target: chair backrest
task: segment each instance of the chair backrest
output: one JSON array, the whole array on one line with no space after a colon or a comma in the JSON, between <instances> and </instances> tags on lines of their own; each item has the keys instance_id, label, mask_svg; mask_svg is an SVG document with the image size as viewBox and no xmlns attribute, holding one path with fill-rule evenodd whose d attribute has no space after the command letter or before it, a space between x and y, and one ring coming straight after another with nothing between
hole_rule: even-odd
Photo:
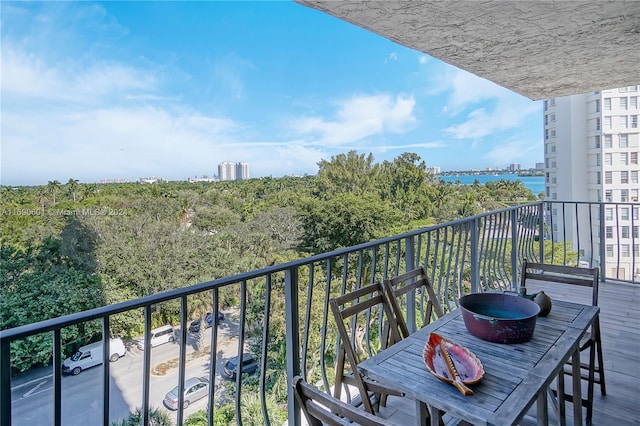
<instances>
[{"instance_id":1,"label":"chair backrest","mask_svg":"<svg viewBox=\"0 0 640 426\"><path fill-rule=\"evenodd\" d=\"M294 376L292 383L295 397L300 405L303 412L310 426L332 425L348 425L352 426L356 424L367 426L392 426L392 423L350 405L338 399L333 397L311 385L299 376Z\"/></svg>"},{"instance_id":2,"label":"chair backrest","mask_svg":"<svg viewBox=\"0 0 640 426\"><path fill-rule=\"evenodd\" d=\"M339 349L336 364L336 378L334 396L340 398L341 388L347 376L358 389L363 405L368 412L373 413L373 407L364 378L357 372L357 365L360 360L360 356L365 352L361 341L365 336L370 327L382 314L390 324L388 337L381 338L381 349L401 340L395 316L384 291L382 283L376 282L336 298L331 299L329 303L336 322L339 338ZM350 371L345 371L346 362L348 364Z\"/></svg>"},{"instance_id":3,"label":"chair backrest","mask_svg":"<svg viewBox=\"0 0 640 426\"><path fill-rule=\"evenodd\" d=\"M575 285L592 288L592 306L598 306L598 300L599 268L585 268L569 266L530 262L525 259L522 264L521 279L521 287L526 288L526 284L527 280L533 280L545 282L553 282L557 283Z\"/></svg>"},{"instance_id":4,"label":"chair backrest","mask_svg":"<svg viewBox=\"0 0 640 426\"><path fill-rule=\"evenodd\" d=\"M424 267L420 267L403 274L384 281L385 291L395 315L397 324L402 338L408 337L410 333L402 308L399 302L400 298L410 292L421 288L422 306L423 313L422 326L423 327L429 324L434 314L436 319L443 316L444 312L426 273Z\"/></svg>"}]
</instances>

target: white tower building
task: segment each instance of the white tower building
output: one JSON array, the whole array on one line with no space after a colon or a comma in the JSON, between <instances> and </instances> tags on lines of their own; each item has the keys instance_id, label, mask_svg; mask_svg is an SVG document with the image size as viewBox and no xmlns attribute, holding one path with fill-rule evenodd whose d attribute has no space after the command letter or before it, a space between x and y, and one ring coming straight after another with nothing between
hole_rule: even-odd
<instances>
[{"instance_id":1,"label":"white tower building","mask_svg":"<svg viewBox=\"0 0 640 426\"><path fill-rule=\"evenodd\" d=\"M236 180L236 172L235 163L226 161L218 164L218 177L220 181L232 180Z\"/></svg>"},{"instance_id":2,"label":"white tower building","mask_svg":"<svg viewBox=\"0 0 640 426\"><path fill-rule=\"evenodd\" d=\"M239 180L245 180L249 179L249 167L248 163L244 162L238 162L240 163L236 163L236 179Z\"/></svg>"},{"instance_id":3,"label":"white tower building","mask_svg":"<svg viewBox=\"0 0 640 426\"><path fill-rule=\"evenodd\" d=\"M639 180L640 129L638 125L640 91L638 85L545 100L544 106L545 184L546 199L550 201L582 201L620 203L638 203L640 187ZM640 256L639 220L640 204L605 204L604 209L604 253L607 276L628 280L640 274L640 259L632 256ZM580 231L576 230L576 224L560 220L555 204L551 211L547 212L554 236L565 236L577 248L579 240L583 242L589 240L589 212L584 208L578 216ZM579 253L580 259L593 259L594 266L600 266L602 253L592 253L600 247L600 241L582 245ZM600 218L598 214L591 227L601 227ZM617 222L620 232L619 236L615 231ZM602 234L596 230L595 236Z\"/></svg>"}]
</instances>

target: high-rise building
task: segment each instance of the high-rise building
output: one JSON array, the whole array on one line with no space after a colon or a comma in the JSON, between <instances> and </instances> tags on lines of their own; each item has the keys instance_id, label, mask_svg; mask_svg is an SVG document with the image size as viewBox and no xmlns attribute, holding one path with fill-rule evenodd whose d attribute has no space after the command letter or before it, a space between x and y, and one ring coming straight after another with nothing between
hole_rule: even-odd
<instances>
[{"instance_id":1,"label":"high-rise building","mask_svg":"<svg viewBox=\"0 0 640 426\"><path fill-rule=\"evenodd\" d=\"M236 164L236 179L239 180L244 180L249 179L249 167L248 163L244 162L239 162L237 163Z\"/></svg>"},{"instance_id":2,"label":"high-rise building","mask_svg":"<svg viewBox=\"0 0 640 426\"><path fill-rule=\"evenodd\" d=\"M563 235L577 247L583 242L578 254L581 259L595 259L592 266L600 266L603 255L607 275L631 280L634 275L640 274L640 260L632 257L640 253L639 227L640 223L640 205L629 204L638 202L640 189L639 176L640 137L638 100L640 96L639 85L544 100L545 195L547 200L605 202L604 209L598 214L592 226L602 227L605 240L603 253L591 253L598 244L585 244L588 230L576 230L576 224L554 220L558 213L554 205L546 214L555 236ZM578 220L580 224L590 223L590 212L584 211ZM592 263L584 260L580 264ZM621 233L613 232L619 228ZM604 224L598 222L604 218Z\"/></svg>"},{"instance_id":3,"label":"high-rise building","mask_svg":"<svg viewBox=\"0 0 640 426\"><path fill-rule=\"evenodd\" d=\"M236 170L235 163L226 161L218 164L218 177L220 181L236 180Z\"/></svg>"}]
</instances>

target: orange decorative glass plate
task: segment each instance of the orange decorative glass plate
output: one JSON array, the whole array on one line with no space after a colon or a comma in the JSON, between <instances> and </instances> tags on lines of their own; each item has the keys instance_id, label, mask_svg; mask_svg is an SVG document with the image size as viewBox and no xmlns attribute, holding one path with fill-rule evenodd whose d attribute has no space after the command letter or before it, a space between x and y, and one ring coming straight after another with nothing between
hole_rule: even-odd
<instances>
[{"instance_id":1,"label":"orange decorative glass plate","mask_svg":"<svg viewBox=\"0 0 640 426\"><path fill-rule=\"evenodd\" d=\"M423 359L428 370L435 376L444 382L452 384L458 388L463 395L472 395L473 391L466 386L478 383L484 375L484 369L480 360L470 351L466 348L445 337L435 333L431 333L423 351Z\"/></svg>"}]
</instances>

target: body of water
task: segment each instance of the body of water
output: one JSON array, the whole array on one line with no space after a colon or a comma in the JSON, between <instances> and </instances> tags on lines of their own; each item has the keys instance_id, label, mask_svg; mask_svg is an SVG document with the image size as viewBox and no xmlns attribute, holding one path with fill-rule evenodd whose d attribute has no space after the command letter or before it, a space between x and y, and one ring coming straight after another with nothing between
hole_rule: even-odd
<instances>
[{"instance_id":1,"label":"body of water","mask_svg":"<svg viewBox=\"0 0 640 426\"><path fill-rule=\"evenodd\" d=\"M438 176L446 182L454 182L458 181L464 185L471 185L477 179L482 186L487 183L504 179L505 180L520 180L524 185L524 186L532 191L534 195L537 195L545 190L544 180L544 176L523 176L521 177L515 174L482 174L478 175L466 175L444 176Z\"/></svg>"}]
</instances>

